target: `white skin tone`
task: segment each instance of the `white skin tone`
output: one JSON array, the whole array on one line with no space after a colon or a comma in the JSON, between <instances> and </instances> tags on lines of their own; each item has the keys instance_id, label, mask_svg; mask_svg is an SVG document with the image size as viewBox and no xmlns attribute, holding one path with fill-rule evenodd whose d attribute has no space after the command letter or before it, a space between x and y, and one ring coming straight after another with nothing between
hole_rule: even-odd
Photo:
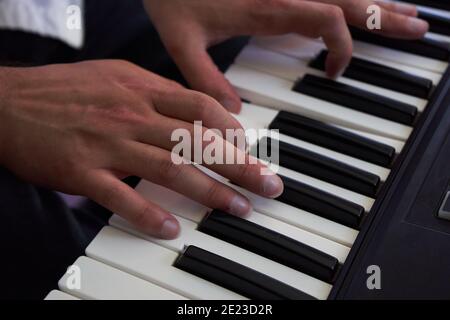
<instances>
[{"instance_id":1,"label":"white skin tone","mask_svg":"<svg viewBox=\"0 0 450 320\"><path fill-rule=\"evenodd\" d=\"M169 212L145 199L119 180L130 175L136 175L181 193L209 207L223 210L238 216L244 216L251 211L251 205L246 198L230 188L210 178L191 165L173 165L169 153L175 143L169 140L174 129L183 128L192 131L194 120L202 120L205 128L216 128L224 132L228 128L242 128L225 109L238 112L241 106L238 96L212 62L206 51L209 46L238 35L270 35L294 32L311 37L322 37L330 51L326 70L331 77L337 74L349 63L352 51L352 42L346 23L361 27L365 25L366 9L373 2L362 0L333 0L313 1L291 0L144 0L146 7L166 46L195 92L127 62L114 60L85 62L76 64L55 65L33 68L0 68L0 165L7 168L26 181L63 192L87 196L126 219L142 231L160 238L171 239L179 234L179 224ZM263 164L247 164L238 165L213 165L208 168L255 193L271 198L276 197L283 192L282 181L276 176L260 176ZM383 4L383 32L387 36L410 39L422 37L429 27L426 23L414 17L418 14L413 6Z\"/></svg>"},{"instance_id":2,"label":"white skin tone","mask_svg":"<svg viewBox=\"0 0 450 320\"><path fill-rule=\"evenodd\" d=\"M241 104L239 97L211 60L206 51L210 46L237 35L273 35L291 33L296 33L313 38L322 37L330 52L326 65L328 76L334 77L342 71L350 61L352 52L352 41L347 24L366 29L367 9L370 5L377 4L382 8L382 30L376 32L392 37L408 39L421 38L428 29L428 25L425 21L417 19L417 9L410 5L379 2L368 0L223 0L214 1L194 0L144 0L145 5L167 48L193 89L204 92L215 98L230 111L239 112Z\"/></svg>"}]
</instances>

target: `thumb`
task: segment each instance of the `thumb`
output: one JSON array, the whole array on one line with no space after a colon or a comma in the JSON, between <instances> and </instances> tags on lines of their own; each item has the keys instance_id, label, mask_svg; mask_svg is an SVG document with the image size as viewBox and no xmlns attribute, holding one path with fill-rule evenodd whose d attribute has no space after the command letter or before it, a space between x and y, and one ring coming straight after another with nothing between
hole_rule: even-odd
<instances>
[{"instance_id":1,"label":"thumb","mask_svg":"<svg viewBox=\"0 0 450 320\"><path fill-rule=\"evenodd\" d=\"M206 50L205 46L191 44L190 46L180 48L179 50L169 49L170 54L193 90L200 91L214 98L226 109L231 112L239 113L241 108L241 100L236 92L229 82L215 64Z\"/></svg>"}]
</instances>

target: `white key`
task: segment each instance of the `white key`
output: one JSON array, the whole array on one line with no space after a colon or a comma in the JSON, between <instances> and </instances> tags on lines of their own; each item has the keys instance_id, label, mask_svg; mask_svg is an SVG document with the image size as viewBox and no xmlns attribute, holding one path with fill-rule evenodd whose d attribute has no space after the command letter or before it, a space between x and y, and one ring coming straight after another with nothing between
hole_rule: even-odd
<instances>
[{"instance_id":1,"label":"white key","mask_svg":"<svg viewBox=\"0 0 450 320\"><path fill-rule=\"evenodd\" d=\"M238 247L200 232L196 230L196 224L181 217L177 217L181 227L181 233L178 239L172 240L164 240L156 239L138 232L124 220L116 215L110 219L110 223L118 228L126 231L148 240L166 247L177 252L182 252L185 246L193 245L233 261L259 272L293 287L319 299L326 299L330 293L331 285L271 260Z\"/></svg>"},{"instance_id":2,"label":"white key","mask_svg":"<svg viewBox=\"0 0 450 320\"><path fill-rule=\"evenodd\" d=\"M253 103L301 114L307 117L321 121L335 124L399 140L406 141L412 131L411 127L407 126L347 108L292 91L293 82L286 80L248 68L242 66L234 65L228 69L226 76L237 90L241 97L250 101Z\"/></svg>"},{"instance_id":3,"label":"white key","mask_svg":"<svg viewBox=\"0 0 450 320\"><path fill-rule=\"evenodd\" d=\"M369 139L374 140L387 145L391 146L395 149L397 154L398 154L403 150L405 143L405 142L398 140L390 138L380 136L375 134L369 133L354 129L352 129L336 125L333 125L338 128L346 130L358 135L365 137Z\"/></svg>"},{"instance_id":4,"label":"white key","mask_svg":"<svg viewBox=\"0 0 450 320\"><path fill-rule=\"evenodd\" d=\"M348 247L352 246L358 233L359 232L340 224L305 211L272 199L265 198L255 194L236 185L217 175L204 167L196 166L202 171L246 196L247 196L256 212L265 214L279 220L304 230L318 235L322 237L344 245ZM147 194L152 192L152 188L148 188L143 184L140 190L147 189ZM193 222L200 221L195 217L187 218ZM160 192L156 189L154 191L160 198ZM373 203L373 199L368 199L367 203ZM289 173L282 170L287 176ZM192 212L188 209L183 212ZM295 179L296 177L290 177Z\"/></svg>"},{"instance_id":5,"label":"white key","mask_svg":"<svg viewBox=\"0 0 450 320\"><path fill-rule=\"evenodd\" d=\"M266 129L269 125L275 118L278 115L279 111L270 108L264 107L258 105L246 103L242 103L242 108L240 114L232 114L238 121L242 121L244 128L254 128L258 129L262 128Z\"/></svg>"},{"instance_id":6,"label":"white key","mask_svg":"<svg viewBox=\"0 0 450 320\"><path fill-rule=\"evenodd\" d=\"M92 300L183 300L187 298L141 279L112 267L87 257L79 257L74 264L80 269L80 289L74 288L67 284L71 283L67 272L59 282L59 286L61 290L69 294L83 299ZM133 247L128 247L128 250L133 250Z\"/></svg>"},{"instance_id":7,"label":"white key","mask_svg":"<svg viewBox=\"0 0 450 320\"><path fill-rule=\"evenodd\" d=\"M73 296L65 293L58 290L53 290L48 294L44 300L55 301L62 301L67 300L65 301L76 300L80 300L80 299Z\"/></svg>"},{"instance_id":8,"label":"white key","mask_svg":"<svg viewBox=\"0 0 450 320\"><path fill-rule=\"evenodd\" d=\"M338 259L340 263L344 263L349 253L350 249L343 245L309 232L268 216L254 211L247 220L293 239L330 255Z\"/></svg>"},{"instance_id":9,"label":"white key","mask_svg":"<svg viewBox=\"0 0 450 320\"><path fill-rule=\"evenodd\" d=\"M334 185L329 183L282 167L273 168L278 169L277 173L319 189L360 205L364 207L367 212L370 210L374 203L374 199ZM243 104L242 114L234 115L240 122L242 120L242 116L247 116L250 112L252 105L247 104ZM395 147L400 150L403 148L404 143L391 139L383 138L383 143L391 144ZM260 118L255 117L254 119L248 118L247 125L251 126L255 123L261 124L265 121L264 117ZM355 130L348 130L358 134L359 134L371 139L377 136L365 133ZM261 114L271 109L261 108L257 110L262 110ZM209 171L201 167L198 167L204 171ZM267 112L267 117L270 117L270 112ZM256 123L252 121L256 119ZM218 179L223 182L223 179ZM343 129L348 129L344 128L340 128Z\"/></svg>"},{"instance_id":10,"label":"white key","mask_svg":"<svg viewBox=\"0 0 450 320\"><path fill-rule=\"evenodd\" d=\"M312 39L293 34L285 34L287 35L267 36L253 37L250 42L250 45L253 45L296 58L306 61L309 61L318 55L323 50L327 49L324 43L319 39Z\"/></svg>"},{"instance_id":11,"label":"white key","mask_svg":"<svg viewBox=\"0 0 450 320\"><path fill-rule=\"evenodd\" d=\"M203 300L209 299L214 300L227 300L231 299L236 300L247 299L242 296L175 267L173 265L179 254L176 252L159 245L111 227L105 227L101 231L91 243L86 250L88 256L143 279L190 299Z\"/></svg>"},{"instance_id":12,"label":"white key","mask_svg":"<svg viewBox=\"0 0 450 320\"><path fill-rule=\"evenodd\" d=\"M266 129L278 114L278 111L253 104L243 103L242 105L242 109L240 114L232 114L241 124L245 128L253 128L258 129L262 128ZM372 134L367 133L356 130L343 127L336 126L343 130L348 131L355 134L374 141L393 147L396 151L396 153L400 153L404 145L404 143L398 140L391 139ZM257 140L249 140L249 144L254 144ZM336 125L330 124L328 124L334 126ZM254 137L248 137L251 138L256 138Z\"/></svg>"},{"instance_id":13,"label":"white key","mask_svg":"<svg viewBox=\"0 0 450 320\"><path fill-rule=\"evenodd\" d=\"M291 238L335 257L343 264L349 252L348 247L331 240L297 227L257 212L253 212L247 220ZM175 192L150 182L146 181L142 181L136 188L137 192L147 199L155 203L165 209L178 216L198 224L202 221L205 216L210 209L204 207L199 209L199 205L191 200ZM176 202L176 206L172 205ZM234 185L228 184L232 187Z\"/></svg>"},{"instance_id":14,"label":"white key","mask_svg":"<svg viewBox=\"0 0 450 320\"><path fill-rule=\"evenodd\" d=\"M426 38L442 42L447 42L445 43L450 44L450 36L439 34L430 32L425 35Z\"/></svg>"},{"instance_id":15,"label":"white key","mask_svg":"<svg viewBox=\"0 0 450 320\"><path fill-rule=\"evenodd\" d=\"M392 68L397 69L401 68L402 71L424 78L432 81L433 85L437 86L442 79L443 75L441 72L435 72L417 68L412 66L403 65L399 65L399 63L382 59L377 57L365 56L354 51L353 56L355 57L369 61L387 66Z\"/></svg>"},{"instance_id":16,"label":"white key","mask_svg":"<svg viewBox=\"0 0 450 320\"><path fill-rule=\"evenodd\" d=\"M293 82L307 74L315 75L324 78L328 77L324 72L308 67L308 62L295 58L261 48L254 45L249 45L241 52L235 61L236 64L241 65L274 75ZM419 111L423 111L429 101L417 97L390 90L366 83L344 77L339 77L336 81L359 89L390 98L394 100L409 104L418 108Z\"/></svg>"},{"instance_id":17,"label":"white key","mask_svg":"<svg viewBox=\"0 0 450 320\"><path fill-rule=\"evenodd\" d=\"M445 18L450 19L450 11L434 8L418 5L416 5L418 9L419 9L425 12L436 15L441 16Z\"/></svg>"},{"instance_id":18,"label":"white key","mask_svg":"<svg viewBox=\"0 0 450 320\"><path fill-rule=\"evenodd\" d=\"M372 173L380 177L381 181L386 181L389 174L390 170L368 162L319 146L299 139L282 134L279 134L279 140L304 149L347 164L359 169ZM263 121L258 122L252 121L252 117L247 120L243 120L243 115L234 116L241 124L245 130L252 129L259 129L266 128L270 122L266 126L262 127L255 127ZM250 146L256 146L256 141L249 141ZM254 110L256 111L262 109L260 108ZM263 134L259 139L264 137ZM247 108L244 105L243 108Z\"/></svg>"},{"instance_id":19,"label":"white key","mask_svg":"<svg viewBox=\"0 0 450 320\"><path fill-rule=\"evenodd\" d=\"M298 181L329 193L360 205L365 208L365 211L369 212L373 205L375 200L366 196L357 193L317 179L294 171L283 167L279 167L277 173L279 174Z\"/></svg>"},{"instance_id":20,"label":"white key","mask_svg":"<svg viewBox=\"0 0 450 320\"><path fill-rule=\"evenodd\" d=\"M332 194L336 196L358 204L364 207L367 212L370 210L374 203L374 199L368 197L323 181L297 172L283 167L277 167L278 171L277 173L324 191ZM264 113L269 109L261 107L257 107L258 111L265 115L259 118L257 117L249 117L250 114L253 114L252 109L253 105L245 104L244 102L241 114L233 116L242 123L245 123L244 128L249 127L263 125L268 117L271 117L271 112ZM390 139L386 138L383 142L390 143L400 150L403 148L403 143ZM368 139L375 137L374 135L365 133L364 134ZM362 135L360 131L355 131L354 133Z\"/></svg>"},{"instance_id":21,"label":"white key","mask_svg":"<svg viewBox=\"0 0 450 320\"><path fill-rule=\"evenodd\" d=\"M198 223L202 218L210 209L176 192L159 185L153 183L146 180L142 180L135 189L142 197L160 206L169 212L176 214L182 213L184 218L192 221Z\"/></svg>"},{"instance_id":22,"label":"white key","mask_svg":"<svg viewBox=\"0 0 450 320\"><path fill-rule=\"evenodd\" d=\"M222 177L219 176L205 167L196 166L205 173L247 196L251 202L256 212L263 213L276 219L298 227L302 229L316 234L341 244L351 247L357 235L357 231L327 219L320 217L316 215L296 208L272 199L265 198L252 193L231 183ZM368 198L360 199L357 194L351 192L347 193L358 200L364 201L367 200L368 205L373 204L373 199ZM305 176L308 182L312 187L317 182L310 178ZM287 176L289 176L289 170L279 169ZM292 174L290 177L294 179L299 177ZM345 193L344 189L338 188L337 191L341 190ZM198 221L194 217L190 221ZM160 193L156 189L156 194Z\"/></svg>"},{"instance_id":23,"label":"white key","mask_svg":"<svg viewBox=\"0 0 450 320\"><path fill-rule=\"evenodd\" d=\"M384 182L387 178L390 172L390 170L374 164L346 155L306 142L292 137L281 134L279 134L279 140L294 146L302 148L326 157L346 164L358 169L360 169L370 173L372 173L380 177L380 179ZM258 146L254 145L255 149Z\"/></svg>"},{"instance_id":24,"label":"white key","mask_svg":"<svg viewBox=\"0 0 450 320\"><path fill-rule=\"evenodd\" d=\"M394 50L373 45L367 46L355 40L354 45L354 56L363 59L405 71L406 72L432 80L435 85L439 82L448 64L444 62L433 60L429 64L429 59ZM309 60L315 56L322 50L326 48L322 40L318 39L311 39L294 34L290 34L282 36L256 37L250 42L264 48L297 58ZM414 57L418 57L417 64L411 63ZM410 63L403 63L401 58L405 58L405 61ZM425 59L425 64L419 64L423 62ZM390 55L392 52L392 58Z\"/></svg>"},{"instance_id":25,"label":"white key","mask_svg":"<svg viewBox=\"0 0 450 320\"><path fill-rule=\"evenodd\" d=\"M212 210L176 192L146 180L142 180L135 189L141 196L163 208L169 212L181 216L186 219L198 224L207 213Z\"/></svg>"},{"instance_id":26,"label":"white key","mask_svg":"<svg viewBox=\"0 0 450 320\"><path fill-rule=\"evenodd\" d=\"M448 62L433 59L417 55L375 45L358 41L354 41L354 50L360 54L366 56L371 56L376 57L404 65L407 65L413 67L418 67L430 71L437 73L443 74L446 70L448 66Z\"/></svg>"},{"instance_id":27,"label":"white key","mask_svg":"<svg viewBox=\"0 0 450 320\"><path fill-rule=\"evenodd\" d=\"M229 185L246 196L251 202L255 211L260 212L291 225L313 233L351 248L358 234L358 231L314 214L308 212L283 203L275 200L262 197L234 185Z\"/></svg>"}]
</instances>

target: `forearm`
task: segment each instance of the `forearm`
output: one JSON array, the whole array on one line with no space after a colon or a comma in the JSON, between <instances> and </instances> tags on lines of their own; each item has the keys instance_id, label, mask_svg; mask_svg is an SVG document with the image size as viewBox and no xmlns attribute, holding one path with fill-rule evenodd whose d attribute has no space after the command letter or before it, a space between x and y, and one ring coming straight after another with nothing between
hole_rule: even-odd
<instances>
[{"instance_id":1,"label":"forearm","mask_svg":"<svg viewBox=\"0 0 450 320\"><path fill-rule=\"evenodd\" d=\"M1 166L3 162L2 160L2 156L4 152L4 141L5 137L4 128L5 113L4 110L6 107L6 99L7 101L6 95L7 93L5 77L5 68L1 67L3 68L0 68L0 166Z\"/></svg>"},{"instance_id":2,"label":"forearm","mask_svg":"<svg viewBox=\"0 0 450 320\"><path fill-rule=\"evenodd\" d=\"M7 109L9 108L10 94L11 94L10 89L10 82L13 75L13 68L5 67L0 67L0 166L4 164L5 147L5 143L8 138L7 131L8 131L7 126Z\"/></svg>"}]
</instances>

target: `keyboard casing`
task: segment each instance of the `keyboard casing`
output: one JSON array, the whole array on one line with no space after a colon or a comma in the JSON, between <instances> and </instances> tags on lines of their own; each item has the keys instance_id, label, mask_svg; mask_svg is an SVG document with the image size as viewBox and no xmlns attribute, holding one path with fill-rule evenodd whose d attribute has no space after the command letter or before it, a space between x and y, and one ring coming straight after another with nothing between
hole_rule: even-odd
<instances>
[{"instance_id":1,"label":"keyboard casing","mask_svg":"<svg viewBox=\"0 0 450 320\"><path fill-rule=\"evenodd\" d=\"M330 299L450 299L450 294L450 221L438 219L437 214L450 184L450 70L447 70L428 107L403 151L361 231L336 284L330 295ZM369 290L367 286L368 273L367 268L372 265L380 266L381 290Z\"/></svg>"}]
</instances>

